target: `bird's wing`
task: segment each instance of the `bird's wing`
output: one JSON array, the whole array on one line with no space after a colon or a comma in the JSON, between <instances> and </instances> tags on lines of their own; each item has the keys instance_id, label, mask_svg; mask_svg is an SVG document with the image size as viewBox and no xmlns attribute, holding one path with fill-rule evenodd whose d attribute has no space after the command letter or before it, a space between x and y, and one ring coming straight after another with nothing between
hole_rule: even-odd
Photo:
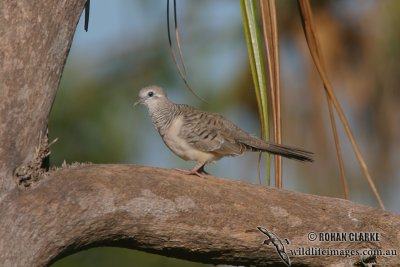
<instances>
[{"instance_id":1,"label":"bird's wing","mask_svg":"<svg viewBox=\"0 0 400 267\"><path fill-rule=\"evenodd\" d=\"M257 151L266 152L302 161L313 161L312 157L313 153L301 149L273 143L265 141L255 136L249 134L235 125L235 124L218 114L199 110L187 105L178 105L183 119L183 123L179 135L185 140L194 148L204 152L212 152L219 156L232 156L239 155L246 151Z\"/></svg>"},{"instance_id":2,"label":"bird's wing","mask_svg":"<svg viewBox=\"0 0 400 267\"><path fill-rule=\"evenodd\" d=\"M182 137L194 148L204 152L212 152L224 156L232 156L242 154L247 148L241 143L236 141L234 134L241 130L232 123L221 116L219 114L198 110L186 105L181 105L181 108L186 109L183 113L183 123L179 135Z\"/></svg>"}]
</instances>

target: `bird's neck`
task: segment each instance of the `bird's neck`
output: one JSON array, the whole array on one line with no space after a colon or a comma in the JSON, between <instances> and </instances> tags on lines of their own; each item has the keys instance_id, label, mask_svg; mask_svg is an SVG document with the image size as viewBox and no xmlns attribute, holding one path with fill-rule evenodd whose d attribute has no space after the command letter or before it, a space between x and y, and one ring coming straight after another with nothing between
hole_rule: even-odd
<instances>
[{"instance_id":1,"label":"bird's neck","mask_svg":"<svg viewBox=\"0 0 400 267\"><path fill-rule=\"evenodd\" d=\"M172 121L176 114L177 109L176 104L172 102L167 99L161 99L158 101L156 101L150 105L148 105L148 110L154 126L161 135L163 135L166 130L168 129L172 122Z\"/></svg>"}]
</instances>

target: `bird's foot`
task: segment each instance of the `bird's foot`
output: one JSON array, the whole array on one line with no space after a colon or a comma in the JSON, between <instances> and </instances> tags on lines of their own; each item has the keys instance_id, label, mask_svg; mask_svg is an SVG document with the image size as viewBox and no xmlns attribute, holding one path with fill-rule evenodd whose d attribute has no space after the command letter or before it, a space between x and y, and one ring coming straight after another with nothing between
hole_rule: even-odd
<instances>
[{"instance_id":1,"label":"bird's foot","mask_svg":"<svg viewBox=\"0 0 400 267\"><path fill-rule=\"evenodd\" d=\"M184 174L191 175L195 175L199 177L204 177L209 174L208 173L202 169L197 170L195 169L189 170L176 168L174 169Z\"/></svg>"}]
</instances>

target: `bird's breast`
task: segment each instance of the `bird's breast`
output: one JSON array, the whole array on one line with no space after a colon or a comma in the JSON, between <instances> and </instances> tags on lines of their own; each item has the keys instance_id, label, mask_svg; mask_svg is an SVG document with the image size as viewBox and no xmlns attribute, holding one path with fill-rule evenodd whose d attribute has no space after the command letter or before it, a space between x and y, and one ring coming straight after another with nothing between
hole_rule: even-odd
<instances>
[{"instance_id":1,"label":"bird's breast","mask_svg":"<svg viewBox=\"0 0 400 267\"><path fill-rule=\"evenodd\" d=\"M205 162L211 162L216 159L213 153L197 150L189 144L185 138L185 137L180 135L182 127L184 127L184 121L182 116L177 116L172 122L169 128L164 132L163 139L165 143L169 148L173 152L180 157L185 160L189 160Z\"/></svg>"}]
</instances>

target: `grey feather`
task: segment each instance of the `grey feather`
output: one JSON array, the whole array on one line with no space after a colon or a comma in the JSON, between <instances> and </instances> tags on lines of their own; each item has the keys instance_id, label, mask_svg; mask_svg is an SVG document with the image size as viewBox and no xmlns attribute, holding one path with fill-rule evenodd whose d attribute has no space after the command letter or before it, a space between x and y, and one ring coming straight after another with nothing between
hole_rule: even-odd
<instances>
[{"instance_id":1,"label":"grey feather","mask_svg":"<svg viewBox=\"0 0 400 267\"><path fill-rule=\"evenodd\" d=\"M208 162L226 156L236 156L248 151L257 151L266 152L285 157L302 161L313 161L312 156L314 154L305 150L284 145L267 142L255 136L249 134L230 121L218 114L200 110L184 104L175 104L168 99L162 88L155 86L150 86L145 88L141 89L137 103L141 103L147 106L154 126L160 134L167 146L177 155L185 159L195 160L199 163L203 163L202 167Z\"/></svg>"}]
</instances>

